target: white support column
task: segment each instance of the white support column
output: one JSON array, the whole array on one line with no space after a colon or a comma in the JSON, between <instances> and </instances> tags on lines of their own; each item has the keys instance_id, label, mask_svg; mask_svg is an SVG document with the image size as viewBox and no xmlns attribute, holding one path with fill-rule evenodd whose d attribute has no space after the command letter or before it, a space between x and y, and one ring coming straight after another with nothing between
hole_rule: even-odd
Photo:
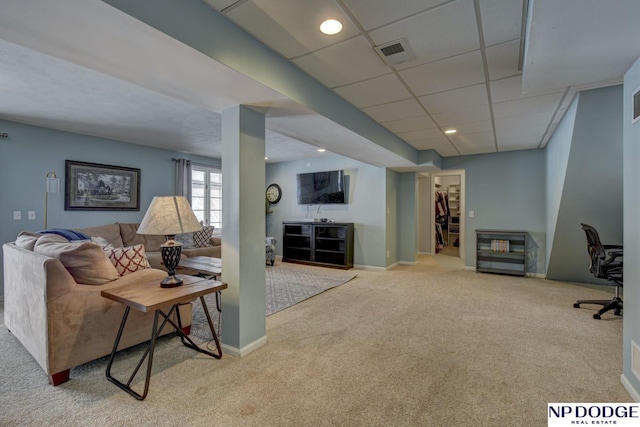
<instances>
[{"instance_id":1,"label":"white support column","mask_svg":"<svg viewBox=\"0 0 640 427\"><path fill-rule=\"evenodd\" d=\"M229 354L241 356L266 343L265 294L265 253L264 244L266 235L264 206L265 190L265 116L246 106L235 106L224 110L222 114L222 142L223 204L222 257L223 279L229 286L223 293L222 304L223 315L222 328L223 349Z\"/></svg>"}]
</instances>

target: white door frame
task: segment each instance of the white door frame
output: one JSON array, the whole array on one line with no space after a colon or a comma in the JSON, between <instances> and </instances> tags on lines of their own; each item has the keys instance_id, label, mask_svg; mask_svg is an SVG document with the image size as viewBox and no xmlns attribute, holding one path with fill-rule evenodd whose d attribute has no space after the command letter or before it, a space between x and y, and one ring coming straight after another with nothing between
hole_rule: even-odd
<instances>
[{"instance_id":1,"label":"white door frame","mask_svg":"<svg viewBox=\"0 0 640 427\"><path fill-rule=\"evenodd\" d=\"M450 170L431 173L431 198L435 193L436 189L435 184L435 176L447 176L456 175L460 176L460 233L459 256L464 261L465 257L464 249L465 245L465 217L466 219L465 200L466 191L465 184L465 170L461 169L462 170ZM429 228L432 234L431 241L431 253L435 255L436 253L435 248L436 244L434 236L435 236L435 200L432 199L430 221L431 226Z\"/></svg>"}]
</instances>

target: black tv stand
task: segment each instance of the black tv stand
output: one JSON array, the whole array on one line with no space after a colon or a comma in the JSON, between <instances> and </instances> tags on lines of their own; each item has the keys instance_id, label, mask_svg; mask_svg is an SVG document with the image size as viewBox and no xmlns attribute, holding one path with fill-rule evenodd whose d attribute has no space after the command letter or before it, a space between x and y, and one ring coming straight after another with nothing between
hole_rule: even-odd
<instances>
[{"instance_id":1,"label":"black tv stand","mask_svg":"<svg viewBox=\"0 0 640 427\"><path fill-rule=\"evenodd\" d=\"M283 262L289 262L345 269L349 269L353 267L354 223L312 222L283 222Z\"/></svg>"}]
</instances>

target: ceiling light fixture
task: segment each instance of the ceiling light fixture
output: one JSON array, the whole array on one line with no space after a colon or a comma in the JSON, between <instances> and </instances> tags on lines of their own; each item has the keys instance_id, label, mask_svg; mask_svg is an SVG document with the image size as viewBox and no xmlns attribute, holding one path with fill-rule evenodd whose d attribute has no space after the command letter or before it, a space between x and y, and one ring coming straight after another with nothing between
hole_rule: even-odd
<instances>
[{"instance_id":1,"label":"ceiling light fixture","mask_svg":"<svg viewBox=\"0 0 640 427\"><path fill-rule=\"evenodd\" d=\"M445 134L453 134L457 133L457 130L455 129L449 129L445 131Z\"/></svg>"},{"instance_id":2,"label":"ceiling light fixture","mask_svg":"<svg viewBox=\"0 0 640 427\"><path fill-rule=\"evenodd\" d=\"M320 152L324 152L327 150L323 148L320 148L316 151Z\"/></svg>"},{"instance_id":3,"label":"ceiling light fixture","mask_svg":"<svg viewBox=\"0 0 640 427\"><path fill-rule=\"evenodd\" d=\"M321 32L327 35L334 35L338 33L342 30L342 24L338 20L332 19L328 19L321 23L320 28Z\"/></svg>"}]
</instances>

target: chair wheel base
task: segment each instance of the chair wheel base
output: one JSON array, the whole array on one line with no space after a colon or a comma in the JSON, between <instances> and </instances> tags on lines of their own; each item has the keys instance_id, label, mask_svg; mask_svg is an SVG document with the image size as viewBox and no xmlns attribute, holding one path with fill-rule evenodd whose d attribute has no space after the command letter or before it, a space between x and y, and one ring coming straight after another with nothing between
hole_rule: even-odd
<instances>
[{"instance_id":1,"label":"chair wheel base","mask_svg":"<svg viewBox=\"0 0 640 427\"><path fill-rule=\"evenodd\" d=\"M597 314L593 314L593 318L597 320L600 320L601 318L601 316L600 315L596 313Z\"/></svg>"},{"instance_id":2,"label":"chair wheel base","mask_svg":"<svg viewBox=\"0 0 640 427\"><path fill-rule=\"evenodd\" d=\"M574 303L573 306L575 308L580 308L580 304L578 303Z\"/></svg>"}]
</instances>

